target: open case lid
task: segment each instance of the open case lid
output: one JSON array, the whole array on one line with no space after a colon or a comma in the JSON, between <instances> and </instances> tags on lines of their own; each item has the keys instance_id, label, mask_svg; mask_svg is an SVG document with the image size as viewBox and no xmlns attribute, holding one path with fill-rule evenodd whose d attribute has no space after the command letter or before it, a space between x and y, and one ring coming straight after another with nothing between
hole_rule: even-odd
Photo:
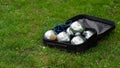
<instances>
[{"instance_id":1,"label":"open case lid","mask_svg":"<svg viewBox=\"0 0 120 68\"><path fill-rule=\"evenodd\" d=\"M105 35L110 31L115 28L115 26L114 22L107 20L95 17L82 14L83 15L78 15L68 20L67 20L65 24L67 25L70 24L75 21L80 19L81 21L82 22L83 22L86 28L92 28L96 30L98 37L100 36L101 37L103 35Z\"/></svg>"}]
</instances>

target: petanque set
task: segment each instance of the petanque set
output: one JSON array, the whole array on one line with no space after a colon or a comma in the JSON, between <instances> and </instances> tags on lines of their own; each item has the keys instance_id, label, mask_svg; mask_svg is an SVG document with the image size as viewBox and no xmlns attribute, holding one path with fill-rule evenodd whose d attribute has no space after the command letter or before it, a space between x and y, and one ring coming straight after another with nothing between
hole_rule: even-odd
<instances>
[{"instance_id":1,"label":"petanque set","mask_svg":"<svg viewBox=\"0 0 120 68\"><path fill-rule=\"evenodd\" d=\"M49 46L51 47L55 47L60 49L69 51L82 52L88 49L97 45L97 41L98 41L104 37L105 36L109 34L115 27L115 26L114 22L107 20L99 18L92 16L81 14L82 15L78 15L73 17L65 22L65 24L58 25L53 28L50 30L46 31L43 37L43 42L44 44Z\"/></svg>"}]
</instances>

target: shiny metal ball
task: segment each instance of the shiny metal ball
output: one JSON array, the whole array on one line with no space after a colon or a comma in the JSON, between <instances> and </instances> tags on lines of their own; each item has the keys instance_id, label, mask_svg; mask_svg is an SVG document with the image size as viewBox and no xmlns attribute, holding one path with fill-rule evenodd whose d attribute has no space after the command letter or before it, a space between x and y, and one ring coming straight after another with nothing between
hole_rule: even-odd
<instances>
[{"instance_id":1,"label":"shiny metal ball","mask_svg":"<svg viewBox=\"0 0 120 68\"><path fill-rule=\"evenodd\" d=\"M76 36L80 36L82 34L80 32L76 32L75 34Z\"/></svg>"},{"instance_id":2,"label":"shiny metal ball","mask_svg":"<svg viewBox=\"0 0 120 68\"><path fill-rule=\"evenodd\" d=\"M77 36L73 37L73 39L71 40L71 44L75 45L79 45L85 42L84 38L81 36Z\"/></svg>"},{"instance_id":3,"label":"shiny metal ball","mask_svg":"<svg viewBox=\"0 0 120 68\"><path fill-rule=\"evenodd\" d=\"M60 32L57 36L58 43L59 42L66 42L70 41L70 39L69 35L65 32Z\"/></svg>"},{"instance_id":4,"label":"shiny metal ball","mask_svg":"<svg viewBox=\"0 0 120 68\"><path fill-rule=\"evenodd\" d=\"M57 37L56 33L52 30L48 30L44 35L44 38L49 40L53 40L52 41L57 39Z\"/></svg>"},{"instance_id":5,"label":"shiny metal ball","mask_svg":"<svg viewBox=\"0 0 120 68\"><path fill-rule=\"evenodd\" d=\"M74 22L70 25L70 27L73 33L79 32L83 32L85 29L85 28L82 22L76 21Z\"/></svg>"},{"instance_id":6,"label":"shiny metal ball","mask_svg":"<svg viewBox=\"0 0 120 68\"><path fill-rule=\"evenodd\" d=\"M84 31L83 34L87 40L88 39L94 34L92 31L88 30L86 31Z\"/></svg>"},{"instance_id":7,"label":"shiny metal ball","mask_svg":"<svg viewBox=\"0 0 120 68\"><path fill-rule=\"evenodd\" d=\"M69 35L74 35L74 34L71 30L69 26L66 31L68 34Z\"/></svg>"}]
</instances>

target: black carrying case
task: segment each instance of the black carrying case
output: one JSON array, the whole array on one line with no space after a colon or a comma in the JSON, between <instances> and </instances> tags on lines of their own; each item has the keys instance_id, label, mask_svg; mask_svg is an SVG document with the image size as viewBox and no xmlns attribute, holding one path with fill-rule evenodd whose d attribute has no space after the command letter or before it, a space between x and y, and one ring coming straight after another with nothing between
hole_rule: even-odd
<instances>
[{"instance_id":1,"label":"black carrying case","mask_svg":"<svg viewBox=\"0 0 120 68\"><path fill-rule=\"evenodd\" d=\"M72 52L70 51L74 52L72 51L77 52L82 52L88 49L97 45L97 41L111 32L115 27L115 26L114 22L107 20L99 18L92 16L81 14L82 15L78 15L74 17L73 17L70 19L66 21L64 25L67 25L69 28L69 24L80 19L81 19L82 22L84 22L85 27L88 29L92 30L94 33L94 35L88 39L82 44L78 45L73 45L69 43L64 43L55 41L51 41L46 39L43 37L43 43L48 46L52 47L56 47L60 49L69 51Z\"/></svg>"}]
</instances>

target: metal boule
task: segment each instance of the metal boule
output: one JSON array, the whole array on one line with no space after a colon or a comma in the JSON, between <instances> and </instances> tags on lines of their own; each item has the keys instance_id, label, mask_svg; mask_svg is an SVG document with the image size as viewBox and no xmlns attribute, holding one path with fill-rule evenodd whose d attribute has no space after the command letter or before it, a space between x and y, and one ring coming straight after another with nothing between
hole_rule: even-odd
<instances>
[{"instance_id":1,"label":"metal boule","mask_svg":"<svg viewBox=\"0 0 120 68\"><path fill-rule=\"evenodd\" d=\"M81 36L77 36L73 37L73 39L71 40L71 44L75 45L79 45L85 42L84 38Z\"/></svg>"},{"instance_id":2,"label":"metal boule","mask_svg":"<svg viewBox=\"0 0 120 68\"><path fill-rule=\"evenodd\" d=\"M74 34L71 30L69 26L66 31L69 35L74 35Z\"/></svg>"},{"instance_id":3,"label":"metal boule","mask_svg":"<svg viewBox=\"0 0 120 68\"><path fill-rule=\"evenodd\" d=\"M70 27L73 33L79 32L83 32L85 29L84 24L83 26L82 22L77 21L73 22L70 26Z\"/></svg>"},{"instance_id":4,"label":"metal boule","mask_svg":"<svg viewBox=\"0 0 120 68\"><path fill-rule=\"evenodd\" d=\"M52 41L57 39L56 33L52 30L47 30L49 31L45 32L44 37L45 39L52 40Z\"/></svg>"},{"instance_id":5,"label":"metal boule","mask_svg":"<svg viewBox=\"0 0 120 68\"><path fill-rule=\"evenodd\" d=\"M60 42L66 42L70 41L70 39L69 35L65 32L60 32L57 36L57 40Z\"/></svg>"},{"instance_id":6,"label":"metal boule","mask_svg":"<svg viewBox=\"0 0 120 68\"><path fill-rule=\"evenodd\" d=\"M88 30L86 31L84 31L83 34L87 40L88 39L94 34L92 31Z\"/></svg>"},{"instance_id":7,"label":"metal boule","mask_svg":"<svg viewBox=\"0 0 120 68\"><path fill-rule=\"evenodd\" d=\"M80 36L82 34L80 32L76 32L75 34L76 36Z\"/></svg>"}]
</instances>

